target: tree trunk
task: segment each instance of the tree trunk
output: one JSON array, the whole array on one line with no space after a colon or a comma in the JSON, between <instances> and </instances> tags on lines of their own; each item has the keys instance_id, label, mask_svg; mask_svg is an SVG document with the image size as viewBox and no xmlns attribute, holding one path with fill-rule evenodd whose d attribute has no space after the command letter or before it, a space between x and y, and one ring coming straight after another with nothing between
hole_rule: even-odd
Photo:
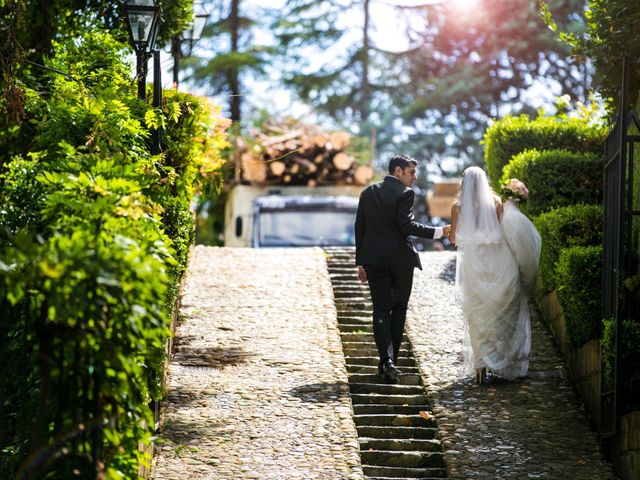
<instances>
[{"instance_id":1,"label":"tree trunk","mask_svg":"<svg viewBox=\"0 0 640 480\"><path fill-rule=\"evenodd\" d=\"M369 119L369 98L370 94L369 89L369 58L370 42L369 37L370 13L369 8L370 0L364 0L363 6L364 10L363 43L361 56L362 60L361 89L359 110L360 116L360 122L365 128Z\"/></svg>"},{"instance_id":2,"label":"tree trunk","mask_svg":"<svg viewBox=\"0 0 640 480\"><path fill-rule=\"evenodd\" d=\"M231 121L239 125L241 118L241 103L239 77L238 68L234 67L228 71L227 76L231 95L230 102ZM231 6L229 18L229 28L231 40L231 53L237 53L239 46L239 33L240 25L239 8L240 0L231 0Z\"/></svg>"}]
</instances>

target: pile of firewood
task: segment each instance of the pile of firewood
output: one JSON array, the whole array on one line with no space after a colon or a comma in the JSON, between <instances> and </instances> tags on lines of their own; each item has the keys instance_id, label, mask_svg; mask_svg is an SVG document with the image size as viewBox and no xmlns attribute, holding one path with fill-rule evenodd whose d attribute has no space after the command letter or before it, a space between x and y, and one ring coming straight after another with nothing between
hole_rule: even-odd
<instances>
[{"instance_id":1,"label":"pile of firewood","mask_svg":"<svg viewBox=\"0 0 640 480\"><path fill-rule=\"evenodd\" d=\"M331 184L336 185L344 184L367 185L373 177L373 168L368 165L358 165L353 157L346 150L351 142L351 136L347 132L341 131L329 133L323 131L316 125L264 125L261 131L254 131L252 140L256 143L243 145L239 156L240 164L240 182L261 185L277 185L281 184L314 186Z\"/></svg>"}]
</instances>

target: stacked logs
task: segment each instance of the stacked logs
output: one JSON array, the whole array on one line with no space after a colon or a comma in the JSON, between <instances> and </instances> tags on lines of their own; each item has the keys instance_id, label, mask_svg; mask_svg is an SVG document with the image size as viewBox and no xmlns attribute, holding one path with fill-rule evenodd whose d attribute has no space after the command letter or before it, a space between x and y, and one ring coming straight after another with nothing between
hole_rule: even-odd
<instances>
[{"instance_id":1,"label":"stacked logs","mask_svg":"<svg viewBox=\"0 0 640 480\"><path fill-rule=\"evenodd\" d=\"M346 150L351 142L351 137L347 132L341 131L329 133L323 131L316 125L264 125L262 131L253 131L253 146L246 145L240 155L241 173L241 182L262 185L306 185L312 187L318 185L339 185L344 184L367 185L373 177L373 168L368 165L358 165L353 157Z\"/></svg>"}]
</instances>

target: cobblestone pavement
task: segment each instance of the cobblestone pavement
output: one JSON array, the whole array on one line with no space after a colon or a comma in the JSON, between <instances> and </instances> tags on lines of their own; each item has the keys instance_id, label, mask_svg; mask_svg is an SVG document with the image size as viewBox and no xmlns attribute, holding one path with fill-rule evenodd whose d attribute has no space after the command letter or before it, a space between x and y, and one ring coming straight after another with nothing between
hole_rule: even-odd
<instances>
[{"instance_id":1,"label":"cobblestone pavement","mask_svg":"<svg viewBox=\"0 0 640 480\"><path fill-rule=\"evenodd\" d=\"M455 252L426 252L421 254L424 270L416 272L407 325L407 331L433 403L433 409L439 424L451 478L478 479L541 479L568 480L615 479L611 465L605 461L598 442L585 413L566 378L562 362L549 335L536 317L532 319L532 350L529 375L523 380L476 386L473 378L460 378L462 359L462 313L454 301Z\"/></svg>"},{"instance_id":2,"label":"cobblestone pavement","mask_svg":"<svg viewBox=\"0 0 640 480\"><path fill-rule=\"evenodd\" d=\"M194 251L182 299L181 320L177 329L175 351L168 376L168 396L161 409L161 423L152 476L157 479L282 479L363 479L354 423L330 282L323 252L319 249L291 249L269 250L211 248L198 246Z\"/></svg>"}]
</instances>

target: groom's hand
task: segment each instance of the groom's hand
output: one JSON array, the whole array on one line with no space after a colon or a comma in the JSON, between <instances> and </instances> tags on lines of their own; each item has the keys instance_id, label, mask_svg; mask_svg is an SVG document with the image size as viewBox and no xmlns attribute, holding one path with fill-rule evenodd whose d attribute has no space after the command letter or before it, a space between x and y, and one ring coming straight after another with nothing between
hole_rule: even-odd
<instances>
[{"instance_id":1,"label":"groom's hand","mask_svg":"<svg viewBox=\"0 0 640 480\"><path fill-rule=\"evenodd\" d=\"M451 232L451 226L450 224L443 226L443 236L449 237L449 236Z\"/></svg>"},{"instance_id":2,"label":"groom's hand","mask_svg":"<svg viewBox=\"0 0 640 480\"><path fill-rule=\"evenodd\" d=\"M363 266L358 266L358 278L361 283L365 283L367 280L366 272Z\"/></svg>"}]
</instances>

